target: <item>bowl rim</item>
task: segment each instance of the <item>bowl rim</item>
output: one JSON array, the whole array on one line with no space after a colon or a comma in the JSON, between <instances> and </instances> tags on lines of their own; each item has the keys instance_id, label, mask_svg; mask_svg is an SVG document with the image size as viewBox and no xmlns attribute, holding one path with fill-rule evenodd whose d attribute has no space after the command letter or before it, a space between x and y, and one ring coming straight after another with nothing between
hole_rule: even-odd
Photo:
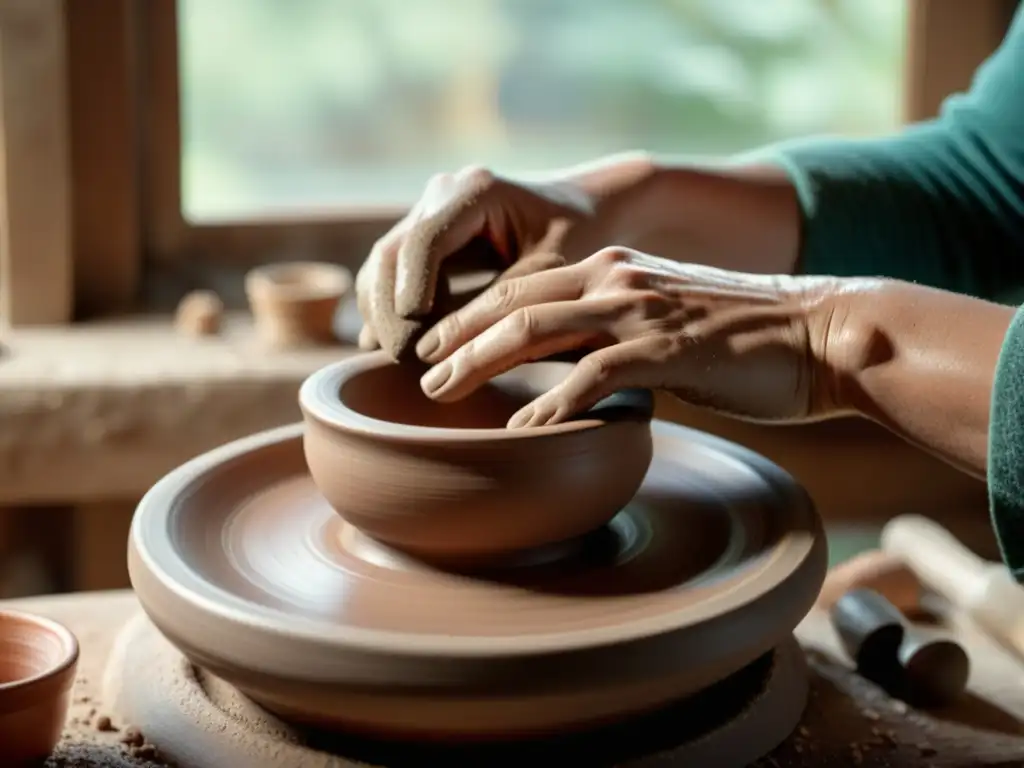
<instances>
[{"instance_id":1,"label":"bowl rim","mask_svg":"<svg viewBox=\"0 0 1024 768\"><path fill-rule=\"evenodd\" d=\"M296 301L343 297L350 291L354 283L353 271L343 265L326 262L306 260L295 261L280 261L257 266L247 272L245 278L245 286L248 293L260 293L271 294L276 298ZM278 273L295 270L305 270L317 275L323 275L328 278L323 285L304 283L297 285L291 285L278 282Z\"/></svg>"},{"instance_id":2,"label":"bowl rim","mask_svg":"<svg viewBox=\"0 0 1024 768\"><path fill-rule=\"evenodd\" d=\"M378 351L358 354L323 367L306 378L299 389L299 405L305 417L335 430L367 436L421 443L447 443L504 442L542 437L583 433L630 420L649 424L653 417L653 395L649 390L637 388L623 390L602 401L587 411L569 420L555 424L519 429L496 428L468 429L417 426L386 421L366 415L346 406L337 395L342 386L360 374L397 364L385 353ZM571 363L551 363L567 366Z\"/></svg>"},{"instance_id":3,"label":"bowl rim","mask_svg":"<svg viewBox=\"0 0 1024 768\"><path fill-rule=\"evenodd\" d=\"M37 674L8 682L0 682L0 708L4 705L8 697L23 693L29 689L60 677L68 672L77 664L80 653L80 644L76 635L65 625L47 617L20 610L2 608L0 612L0 627L7 620L11 619L31 625L35 631L48 633L56 637L61 644L61 659ZM3 634L0 630L0 645L3 644Z\"/></svg>"}]
</instances>

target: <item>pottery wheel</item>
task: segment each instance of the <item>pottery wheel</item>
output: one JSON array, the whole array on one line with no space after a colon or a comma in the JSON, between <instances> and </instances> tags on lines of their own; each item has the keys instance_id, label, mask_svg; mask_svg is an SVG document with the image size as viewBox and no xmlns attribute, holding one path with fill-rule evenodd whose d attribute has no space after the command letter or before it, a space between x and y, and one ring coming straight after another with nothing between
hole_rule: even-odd
<instances>
[{"instance_id":1,"label":"pottery wheel","mask_svg":"<svg viewBox=\"0 0 1024 768\"><path fill-rule=\"evenodd\" d=\"M408 560L348 528L321 497L305 470L300 425L278 429L230 444L184 465L157 484L141 503L131 532L129 562L133 585L152 623L196 665L223 679L286 720L321 727L416 738L500 738L590 726L688 697L752 664L785 641L815 600L826 568L826 547L819 520L802 488L774 464L733 444L679 426L654 422L654 461L636 498L605 528L577 541L477 574L451 574Z\"/></svg>"},{"instance_id":2,"label":"pottery wheel","mask_svg":"<svg viewBox=\"0 0 1024 768\"><path fill-rule=\"evenodd\" d=\"M741 768L772 751L793 732L804 711L808 690L808 671L803 653L793 638L784 641L779 648L690 699L610 727L564 737L494 745L453 747L403 744L298 730L260 709L224 682L193 666L161 636L144 615L126 624L112 650L104 676L104 698L125 722L137 723L164 757L189 768L352 768L375 765L417 768L524 767L534 765L653 767L712 766L719 768Z\"/></svg>"}]
</instances>

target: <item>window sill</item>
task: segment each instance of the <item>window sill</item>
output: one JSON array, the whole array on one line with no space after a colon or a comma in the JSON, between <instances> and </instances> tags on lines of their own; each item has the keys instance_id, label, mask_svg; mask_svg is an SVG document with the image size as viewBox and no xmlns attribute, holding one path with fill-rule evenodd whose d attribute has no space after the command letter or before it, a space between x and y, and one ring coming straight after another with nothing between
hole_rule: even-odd
<instances>
[{"instance_id":1,"label":"window sill","mask_svg":"<svg viewBox=\"0 0 1024 768\"><path fill-rule=\"evenodd\" d=\"M247 315L227 316L221 336L193 340L176 333L167 318L129 319L58 328L14 330L4 337L0 368L0 504L69 503L138 497L166 472L198 454L244 435L301 419L296 392L304 378L318 368L355 350L348 346L272 353L260 348Z\"/></svg>"}]
</instances>

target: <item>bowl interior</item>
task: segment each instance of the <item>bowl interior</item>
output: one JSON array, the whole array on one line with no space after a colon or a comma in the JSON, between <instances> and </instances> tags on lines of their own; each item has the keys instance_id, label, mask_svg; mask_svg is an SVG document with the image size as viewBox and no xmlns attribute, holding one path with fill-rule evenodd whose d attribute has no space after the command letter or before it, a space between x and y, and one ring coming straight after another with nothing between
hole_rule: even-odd
<instances>
[{"instance_id":1,"label":"bowl interior","mask_svg":"<svg viewBox=\"0 0 1024 768\"><path fill-rule=\"evenodd\" d=\"M43 676L58 669L74 656L75 644L69 633L45 621L20 614L0 612L0 692L7 686Z\"/></svg>"},{"instance_id":2,"label":"bowl interior","mask_svg":"<svg viewBox=\"0 0 1024 768\"><path fill-rule=\"evenodd\" d=\"M557 383L568 372L556 364L537 363L517 369L515 375L507 374L497 377L465 399L451 403L438 403L425 395L420 386L420 377L427 368L413 365L390 365L373 368L356 375L342 384L339 398L346 407L366 417L390 423L443 429L502 429L514 413Z\"/></svg>"}]
</instances>

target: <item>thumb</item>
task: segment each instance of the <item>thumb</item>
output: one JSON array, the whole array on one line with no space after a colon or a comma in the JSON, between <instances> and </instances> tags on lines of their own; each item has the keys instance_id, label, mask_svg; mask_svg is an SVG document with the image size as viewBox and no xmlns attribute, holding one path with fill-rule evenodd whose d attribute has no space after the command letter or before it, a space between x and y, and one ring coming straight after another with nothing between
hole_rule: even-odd
<instances>
[{"instance_id":1,"label":"thumb","mask_svg":"<svg viewBox=\"0 0 1024 768\"><path fill-rule=\"evenodd\" d=\"M602 348L583 357L573 368L563 381L513 415L507 424L508 428L535 427L562 422L590 408L620 390L633 387L655 387L662 376L656 353L649 338L640 338Z\"/></svg>"}]
</instances>

